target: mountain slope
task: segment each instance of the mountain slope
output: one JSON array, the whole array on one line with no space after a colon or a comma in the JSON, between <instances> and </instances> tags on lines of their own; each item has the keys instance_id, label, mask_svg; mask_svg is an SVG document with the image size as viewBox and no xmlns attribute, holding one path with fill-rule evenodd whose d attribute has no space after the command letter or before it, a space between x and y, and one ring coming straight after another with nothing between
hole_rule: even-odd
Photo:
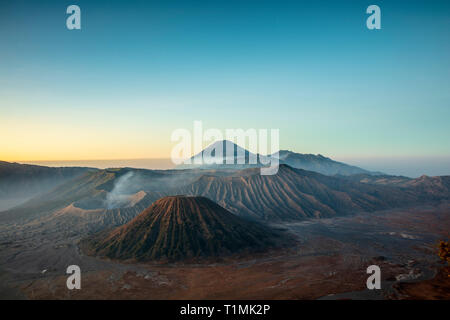
<instances>
[{"instance_id":1,"label":"mountain slope","mask_svg":"<svg viewBox=\"0 0 450 320\"><path fill-rule=\"evenodd\" d=\"M0 213L0 221L11 221L17 219L31 219L57 211L73 204L77 207L88 210L103 209L117 209L129 206L129 198L141 191L152 194L169 195L168 191L180 186L189 184L205 173L213 173L219 175L227 175L231 172L226 171L220 172L213 170L154 170L121 168L119 169L89 170L84 174L62 184L57 187L27 201L19 206Z\"/></svg>"},{"instance_id":2,"label":"mountain slope","mask_svg":"<svg viewBox=\"0 0 450 320\"><path fill-rule=\"evenodd\" d=\"M432 177L424 175L418 178L410 178L402 176L376 175L378 176L362 174L360 175L345 176L341 177L352 181L358 181L367 184L393 186L413 192L417 195L417 197L423 200L450 200L450 176L436 176Z\"/></svg>"},{"instance_id":3,"label":"mountain slope","mask_svg":"<svg viewBox=\"0 0 450 320\"><path fill-rule=\"evenodd\" d=\"M403 183L402 187L408 189L413 190L423 199L446 200L450 200L450 176L438 176L432 177L424 175L418 178L409 180Z\"/></svg>"},{"instance_id":4,"label":"mountain slope","mask_svg":"<svg viewBox=\"0 0 450 320\"><path fill-rule=\"evenodd\" d=\"M259 168L252 168L241 170L145 170L125 168L100 170L86 173L59 186L50 192L35 198L16 208L0 213L0 219L2 223L38 218L61 212L65 218L76 219L80 224L91 223L93 229L113 226L127 222L158 198L165 196L183 194L207 197L235 214L250 218L269 220L295 220L309 218L331 217L356 212L371 211L422 204L450 199L449 177L424 177L417 179L405 179L401 177L383 176L360 175L346 176L328 176L313 172L292 168L286 165L280 165L279 172L272 176L261 176Z\"/></svg>"},{"instance_id":5,"label":"mountain slope","mask_svg":"<svg viewBox=\"0 0 450 320\"><path fill-rule=\"evenodd\" d=\"M343 176L358 174L380 174L365 170L355 166L348 165L344 163L336 161L321 155L305 154L296 153L291 151L285 150L280 150L279 154L279 158L281 162L290 166L294 168L317 172L326 175L345 175Z\"/></svg>"},{"instance_id":6,"label":"mountain slope","mask_svg":"<svg viewBox=\"0 0 450 320\"><path fill-rule=\"evenodd\" d=\"M0 211L6 210L22 203L40 194L44 194L54 188L89 171L94 171L95 169L84 168L80 167L49 167L5 162L0 160Z\"/></svg>"},{"instance_id":7,"label":"mountain slope","mask_svg":"<svg viewBox=\"0 0 450 320\"><path fill-rule=\"evenodd\" d=\"M89 253L117 259L134 259L142 261L165 259L174 260L201 257L216 257L240 252L244 250L259 251L275 244L276 234L269 229L261 225L246 221L234 215L210 200L203 197L171 196L160 199L128 223L110 232L99 234L85 241L83 245Z\"/></svg>"},{"instance_id":8,"label":"mountain slope","mask_svg":"<svg viewBox=\"0 0 450 320\"><path fill-rule=\"evenodd\" d=\"M240 171L233 176L220 176L204 175L195 182L176 191L180 194L186 194L206 197L214 201L236 214L248 217L269 220L285 220L317 217L332 217L336 215L354 212L379 210L407 205L417 201L417 197L407 190L391 187L370 185L327 176L312 172L293 168L286 165L281 165L277 174L270 176L261 176L258 169L248 169Z\"/></svg>"}]
</instances>

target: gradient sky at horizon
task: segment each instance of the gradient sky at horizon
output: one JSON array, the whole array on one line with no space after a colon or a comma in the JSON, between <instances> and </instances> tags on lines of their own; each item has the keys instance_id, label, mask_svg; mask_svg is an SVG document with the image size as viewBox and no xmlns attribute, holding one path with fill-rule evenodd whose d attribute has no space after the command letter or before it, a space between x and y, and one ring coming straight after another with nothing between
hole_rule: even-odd
<instances>
[{"instance_id":1,"label":"gradient sky at horizon","mask_svg":"<svg viewBox=\"0 0 450 320\"><path fill-rule=\"evenodd\" d=\"M170 140L171 132L178 128L192 129L194 120L202 120L205 128L280 128L281 148L303 153L319 153L336 158L405 157L450 157L450 1L249 1L38 1L7 1L0 2L0 161L159 158L168 158L173 144ZM79 4L82 14L82 31L70 31L65 28L66 9L69 4ZM366 9L369 4L378 4L382 11L382 30L370 31L365 27Z\"/></svg>"}]
</instances>

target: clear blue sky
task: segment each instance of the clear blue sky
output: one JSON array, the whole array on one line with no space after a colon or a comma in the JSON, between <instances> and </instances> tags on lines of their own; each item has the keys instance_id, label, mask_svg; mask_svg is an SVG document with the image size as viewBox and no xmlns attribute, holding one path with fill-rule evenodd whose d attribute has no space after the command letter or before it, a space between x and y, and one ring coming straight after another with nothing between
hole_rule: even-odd
<instances>
[{"instance_id":1,"label":"clear blue sky","mask_svg":"<svg viewBox=\"0 0 450 320\"><path fill-rule=\"evenodd\" d=\"M175 128L192 128L193 120L202 120L205 127L230 128L280 128L281 148L304 153L319 153L334 157L376 157L450 156L450 1L249 1L56 1L4 1L0 1L0 135L0 157L9 160L27 160L75 159L77 155L98 158L168 157L171 148L170 135ZM79 4L82 14L82 31L68 31L65 25L66 9L69 4ZM371 31L366 28L366 7L371 4L380 5L382 15L382 30Z\"/></svg>"}]
</instances>

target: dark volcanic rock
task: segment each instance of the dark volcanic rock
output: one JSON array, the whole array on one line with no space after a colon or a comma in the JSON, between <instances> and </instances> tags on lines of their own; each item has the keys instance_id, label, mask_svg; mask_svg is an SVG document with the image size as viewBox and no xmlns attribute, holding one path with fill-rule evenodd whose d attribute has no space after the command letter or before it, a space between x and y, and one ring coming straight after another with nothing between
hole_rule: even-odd
<instances>
[{"instance_id":1,"label":"dark volcanic rock","mask_svg":"<svg viewBox=\"0 0 450 320\"><path fill-rule=\"evenodd\" d=\"M261 251L276 244L280 238L277 232L258 223L245 220L234 215L205 197L175 196L170 196L158 200L152 205L127 224L108 232L104 232L84 241L83 246L89 254L94 254L116 259L135 259L139 261L160 260L179 260L188 258L207 257L217 257L245 251L250 252Z\"/></svg>"}]
</instances>

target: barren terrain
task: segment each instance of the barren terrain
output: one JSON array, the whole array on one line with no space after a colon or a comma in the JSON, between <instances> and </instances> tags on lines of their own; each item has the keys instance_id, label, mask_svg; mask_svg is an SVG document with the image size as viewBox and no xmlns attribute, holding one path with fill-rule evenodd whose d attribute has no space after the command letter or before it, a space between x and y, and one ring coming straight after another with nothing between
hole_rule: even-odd
<instances>
[{"instance_id":1,"label":"barren terrain","mask_svg":"<svg viewBox=\"0 0 450 320\"><path fill-rule=\"evenodd\" d=\"M85 235L73 225L73 230L50 227L52 219L30 222L23 225L16 224L2 225L0 235L0 298L57 299L316 299L397 299L438 297L449 299L449 285L441 282L438 294L431 292L434 287L423 281L431 281L443 266L438 257L436 245L438 240L447 237L450 229L450 203L407 210L394 210L317 220L311 220L273 225L293 235L296 239L291 248L255 255L198 264L190 263L157 264L111 261L82 255L78 247L78 241ZM66 267L72 264L80 265L82 273L82 289L70 291L66 287ZM382 290L366 290L366 268L373 264L379 265L382 272ZM417 285L426 287L429 293L417 294Z\"/></svg>"}]
</instances>

